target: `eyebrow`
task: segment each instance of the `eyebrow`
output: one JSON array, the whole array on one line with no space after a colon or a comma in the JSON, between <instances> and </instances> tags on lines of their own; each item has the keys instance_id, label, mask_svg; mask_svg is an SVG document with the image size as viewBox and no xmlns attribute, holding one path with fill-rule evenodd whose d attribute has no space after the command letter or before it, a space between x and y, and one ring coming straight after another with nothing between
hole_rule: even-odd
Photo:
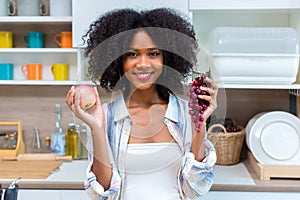
<instances>
[{"instance_id":1,"label":"eyebrow","mask_svg":"<svg viewBox=\"0 0 300 200\"><path fill-rule=\"evenodd\" d=\"M143 48L141 49L146 49L151 51L152 50L162 50L160 49L156 47L157 48ZM137 51L140 49L134 48L130 48L128 50Z\"/></svg>"}]
</instances>

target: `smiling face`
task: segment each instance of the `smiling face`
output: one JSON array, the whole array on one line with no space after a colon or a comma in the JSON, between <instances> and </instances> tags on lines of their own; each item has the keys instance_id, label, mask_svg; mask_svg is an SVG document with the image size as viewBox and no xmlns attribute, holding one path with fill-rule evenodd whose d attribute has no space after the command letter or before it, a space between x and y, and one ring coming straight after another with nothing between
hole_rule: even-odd
<instances>
[{"instance_id":1,"label":"smiling face","mask_svg":"<svg viewBox=\"0 0 300 200\"><path fill-rule=\"evenodd\" d=\"M136 89L143 90L149 89L156 81L160 75L162 71L163 65L163 59L162 52L153 41L149 35L144 31L139 31L134 35L130 44L129 50L127 52L123 62L123 68L126 78L130 81L132 90Z\"/></svg>"}]
</instances>

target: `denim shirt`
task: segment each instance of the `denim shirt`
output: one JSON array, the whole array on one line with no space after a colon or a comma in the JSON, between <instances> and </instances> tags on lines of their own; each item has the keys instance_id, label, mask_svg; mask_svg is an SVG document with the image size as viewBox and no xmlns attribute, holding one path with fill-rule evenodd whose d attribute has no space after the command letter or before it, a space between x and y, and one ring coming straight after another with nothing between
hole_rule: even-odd
<instances>
[{"instance_id":1,"label":"denim shirt","mask_svg":"<svg viewBox=\"0 0 300 200\"><path fill-rule=\"evenodd\" d=\"M216 161L216 154L213 144L207 139L204 140L206 157L202 162L198 162L193 154L190 150L192 139L192 132L191 119L188 110L189 110L187 101L170 94L168 106L164 118L164 123L167 127L170 133L178 144L182 153L182 162L178 177L178 185L180 189L180 194L183 199L198 199L209 191L212 185L214 176L214 172L213 168ZM123 188L125 168L125 156L131 128L131 119L122 94L117 92L114 99L111 103L102 104L106 118L106 128L110 159L113 172L109 190L105 190L101 184L97 182L95 174L91 170L93 159L93 152L90 152L89 157L89 164L86 173L85 188L91 199L99 200L104 199L122 199L121 197ZM91 138L87 142L88 149L92 149ZM91 137L91 134L87 134Z\"/></svg>"}]
</instances>

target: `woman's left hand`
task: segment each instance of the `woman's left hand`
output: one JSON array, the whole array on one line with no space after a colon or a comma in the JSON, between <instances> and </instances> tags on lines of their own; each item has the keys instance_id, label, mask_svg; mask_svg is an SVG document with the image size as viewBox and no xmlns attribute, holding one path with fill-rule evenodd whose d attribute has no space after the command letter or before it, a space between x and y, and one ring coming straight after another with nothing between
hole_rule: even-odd
<instances>
[{"instance_id":1,"label":"woman's left hand","mask_svg":"<svg viewBox=\"0 0 300 200\"><path fill-rule=\"evenodd\" d=\"M211 114L216 110L217 106L217 102L218 86L211 78L207 77L206 76L205 82L207 82L209 86L210 85L212 86L210 87L200 87L200 89L209 93L209 95L199 95L198 98L205 100L209 102L209 104L206 110L204 111L203 116L205 122Z\"/></svg>"}]
</instances>

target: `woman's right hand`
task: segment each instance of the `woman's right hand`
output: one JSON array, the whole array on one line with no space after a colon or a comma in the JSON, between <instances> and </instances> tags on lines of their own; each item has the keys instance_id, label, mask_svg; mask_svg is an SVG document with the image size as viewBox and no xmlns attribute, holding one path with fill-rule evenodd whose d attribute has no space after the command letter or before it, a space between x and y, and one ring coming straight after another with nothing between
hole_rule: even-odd
<instances>
[{"instance_id":1,"label":"woman's right hand","mask_svg":"<svg viewBox=\"0 0 300 200\"><path fill-rule=\"evenodd\" d=\"M105 121L104 114L99 96L97 89L95 88L96 99L96 103L93 107L86 110L82 109L80 105L80 94L76 91L75 86L72 86L69 90L67 94L66 101L67 104L70 109L75 115L77 117L83 121L93 129L99 130L104 130L105 128Z\"/></svg>"}]
</instances>

